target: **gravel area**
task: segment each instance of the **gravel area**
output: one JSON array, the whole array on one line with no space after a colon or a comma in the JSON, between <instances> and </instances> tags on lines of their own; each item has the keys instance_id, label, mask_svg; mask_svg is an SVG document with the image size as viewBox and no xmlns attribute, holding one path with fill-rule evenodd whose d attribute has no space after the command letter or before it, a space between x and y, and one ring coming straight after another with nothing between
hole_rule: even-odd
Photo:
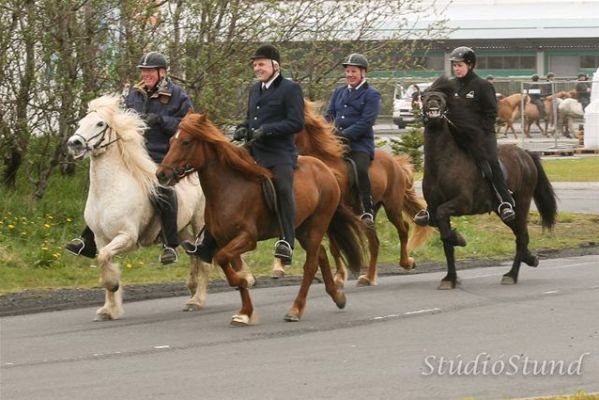
<instances>
[{"instance_id":1,"label":"gravel area","mask_svg":"<svg viewBox=\"0 0 599 400\"><path fill-rule=\"evenodd\" d=\"M95 306L102 306L104 299L104 291L100 288L88 289L72 288L58 289L28 290L23 292L0 295L0 317L61 310ZM159 284L124 286L123 302L130 302L161 298L185 296L189 295L184 282L174 284ZM395 265L379 265L379 276L401 274L426 273L445 270L445 263L420 263L414 271L406 272ZM599 254L599 245L593 245L586 247L556 251L538 251L539 257L544 258L555 258ZM282 286L297 285L300 281L299 277L287 277L279 279L273 279L269 277L258 277L256 288ZM498 264L497 260L477 260L460 261L457 268L462 269L478 267L494 266ZM221 280L210 281L209 292L230 291L234 290Z\"/></svg>"}]
</instances>

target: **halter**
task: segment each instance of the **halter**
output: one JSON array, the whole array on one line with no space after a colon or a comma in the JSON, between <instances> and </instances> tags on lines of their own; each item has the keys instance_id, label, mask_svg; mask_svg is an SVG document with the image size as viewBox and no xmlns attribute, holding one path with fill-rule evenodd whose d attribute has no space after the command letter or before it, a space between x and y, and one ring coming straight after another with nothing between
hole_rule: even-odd
<instances>
[{"instance_id":1,"label":"halter","mask_svg":"<svg viewBox=\"0 0 599 400\"><path fill-rule=\"evenodd\" d=\"M81 135L76 132L73 136L79 137L83 141L85 152L93 152L97 150L101 150L106 148L113 143L121 139L117 136L113 141L112 138L112 132L115 130L110 127L108 123L105 123L104 129L95 135L87 139ZM96 144L91 147L88 142L98 137L100 137ZM107 130L109 130L108 142L103 144L104 140ZM93 110L88 113L89 114L93 112L98 112L95 110Z\"/></svg>"}]
</instances>

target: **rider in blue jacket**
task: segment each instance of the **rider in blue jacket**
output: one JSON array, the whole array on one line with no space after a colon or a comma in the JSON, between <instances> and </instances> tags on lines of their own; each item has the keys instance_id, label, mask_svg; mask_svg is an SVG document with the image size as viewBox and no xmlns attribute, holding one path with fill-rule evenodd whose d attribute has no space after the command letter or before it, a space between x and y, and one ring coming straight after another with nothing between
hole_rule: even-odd
<instances>
[{"instance_id":1,"label":"rider in blue jacket","mask_svg":"<svg viewBox=\"0 0 599 400\"><path fill-rule=\"evenodd\" d=\"M334 122L337 133L348 142L350 149L349 157L353 160L356 166L358 175L358 183L362 208L361 220L370 225L374 223L374 215L370 181L368 172L371 161L374 157L374 132L373 127L380 110L381 97L379 92L366 81L366 74L369 66L367 58L357 52L349 55L346 61L342 63L345 70L346 85L337 88L334 92L327 109L325 117L329 122Z\"/></svg>"},{"instance_id":2,"label":"rider in blue jacket","mask_svg":"<svg viewBox=\"0 0 599 400\"><path fill-rule=\"evenodd\" d=\"M182 88L172 82L167 76L168 62L162 54L155 52L148 52L142 56L137 66L141 74L141 81L130 90L125 99L125 106L138 112L146 123L147 129L144 134L146 138L146 147L152 159L159 164L168 151L170 137L176 133L180 121L192 107L190 100ZM158 197L152 201L160 217L164 245L160 257L160 263L169 264L177 261L177 254L175 249L178 245L177 228L177 199L174 190L168 187L158 186ZM94 234L87 226L79 237L66 244L65 249L74 254L94 258L97 252Z\"/></svg>"}]
</instances>

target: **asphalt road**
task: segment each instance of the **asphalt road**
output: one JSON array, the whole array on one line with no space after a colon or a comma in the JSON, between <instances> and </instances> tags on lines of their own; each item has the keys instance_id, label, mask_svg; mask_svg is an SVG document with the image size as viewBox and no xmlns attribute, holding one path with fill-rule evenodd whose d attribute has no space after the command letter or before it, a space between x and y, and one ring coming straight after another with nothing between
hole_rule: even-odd
<instances>
[{"instance_id":1,"label":"asphalt road","mask_svg":"<svg viewBox=\"0 0 599 400\"><path fill-rule=\"evenodd\" d=\"M297 287L277 287L252 291L260 322L255 327L233 328L227 323L240 304L236 291L210 294L208 307L200 313L181 313L183 298L160 299L127 304L124 319L111 322L92 322L95 309L91 308L0 318L0 398L13 400L104 399L236 399L450 399L463 398L498 399L550 394L599 391L599 322L597 318L597 297L599 293L599 255L543 260L538 268L523 267L519 285L503 286L498 283L508 264L459 271L462 287L452 291L435 290L442 273L433 273L383 277L376 288L347 288L348 304L346 310L337 310L320 285L313 285L303 321L289 324L281 320L297 291Z\"/></svg>"}]
</instances>

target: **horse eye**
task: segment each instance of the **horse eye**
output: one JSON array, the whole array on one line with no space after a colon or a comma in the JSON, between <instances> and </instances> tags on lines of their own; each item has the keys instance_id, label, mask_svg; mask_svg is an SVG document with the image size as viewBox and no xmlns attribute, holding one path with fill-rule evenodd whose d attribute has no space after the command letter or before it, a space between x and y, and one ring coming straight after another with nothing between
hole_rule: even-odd
<instances>
[{"instance_id":1,"label":"horse eye","mask_svg":"<svg viewBox=\"0 0 599 400\"><path fill-rule=\"evenodd\" d=\"M105 125L104 121L99 121L97 124L98 127L103 127Z\"/></svg>"}]
</instances>

